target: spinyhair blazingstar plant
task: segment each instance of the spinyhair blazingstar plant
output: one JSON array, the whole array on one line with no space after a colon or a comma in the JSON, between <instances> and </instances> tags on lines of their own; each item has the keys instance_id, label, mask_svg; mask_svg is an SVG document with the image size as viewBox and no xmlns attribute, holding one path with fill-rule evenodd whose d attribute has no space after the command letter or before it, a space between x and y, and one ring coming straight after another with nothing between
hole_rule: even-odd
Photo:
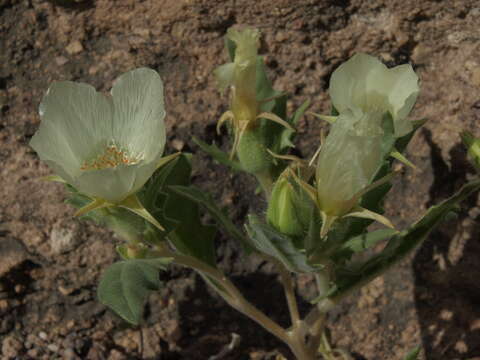
<instances>
[{"instance_id":1,"label":"spinyhair blazingstar plant","mask_svg":"<svg viewBox=\"0 0 480 360\"><path fill-rule=\"evenodd\" d=\"M41 126L30 143L41 158L49 164L70 190L68 202L80 209L77 214L85 214L110 228L124 241L116 248L122 259L106 270L98 286L98 299L130 323L138 326L143 321L143 306L150 292L161 287L159 273L171 262L194 269L230 305L258 323L286 344L299 360L351 360L347 350L331 348L325 329L327 313L347 295L382 274L413 251L446 216L468 196L480 188L480 179L472 180L450 198L429 209L418 222L403 230L385 229L368 231L374 219L392 228L391 222L381 215L383 201L389 190L395 158L411 165L402 154L422 121L412 122L407 119L418 95L418 78L410 65L402 65L389 69L373 56L358 53L332 73L329 90L334 110L330 116L319 116L331 123L330 133L309 162L288 152L293 148L293 127L309 105L307 100L291 116L287 116L286 96L274 90L267 76L263 59L257 55L259 32L255 29L236 30L228 29L226 45L232 62L221 66L215 73L222 90L231 87L230 109L221 118L218 125L230 120L234 135L231 156L196 138L196 143L221 163L254 175L264 192L266 209L261 215L250 213L242 228L238 228L211 196L190 183L192 154L174 154L162 158L165 142L163 87L157 72L147 69L138 69L124 74L115 82L110 97L98 93L89 85L70 82L53 83L40 106ZM204 224L200 209L204 210L224 233L241 244L246 254L258 256L274 265L278 272L285 291L291 323L288 328L280 325L248 301L216 264L216 226ZM316 279L318 291L309 313L302 318L298 308L293 274L311 273ZM474 163L479 165L479 143L471 134L465 133L463 137ZM381 242L386 243L382 251L364 251ZM406 355L405 360L416 360L419 348Z\"/></svg>"},{"instance_id":2,"label":"spinyhair blazingstar plant","mask_svg":"<svg viewBox=\"0 0 480 360\"><path fill-rule=\"evenodd\" d=\"M79 215L100 207L120 205L136 211L141 211L148 216L142 209L134 195L146 182L161 163L166 139L164 119L165 115L163 95L163 84L157 72L146 68L141 68L126 73L119 77L112 86L111 97L98 92L91 85L66 81L53 83L48 90L40 106L41 125L29 144L61 179L92 199L92 203L80 210Z\"/></svg>"}]
</instances>

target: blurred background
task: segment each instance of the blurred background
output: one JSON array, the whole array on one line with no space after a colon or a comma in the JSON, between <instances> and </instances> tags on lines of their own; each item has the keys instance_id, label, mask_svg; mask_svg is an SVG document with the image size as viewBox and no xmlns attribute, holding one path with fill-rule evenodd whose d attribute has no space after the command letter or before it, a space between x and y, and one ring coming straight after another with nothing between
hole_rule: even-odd
<instances>
[{"instance_id":1,"label":"blurred background","mask_svg":"<svg viewBox=\"0 0 480 360\"><path fill-rule=\"evenodd\" d=\"M358 51L377 56L390 66L411 62L421 80L421 93L411 119L429 119L408 147L407 156L418 167L417 171L401 166L385 209L397 227L402 229L414 221L430 206L451 194L474 175L459 139L460 130L469 130L480 137L480 3L476 0L295 0L243 0L221 1L195 0L0 0L0 359L236 359L293 359L286 347L253 322L233 310L207 288L202 279L190 271L177 267L163 274L164 288L149 298L141 331L127 326L96 300L96 287L102 271L117 258L114 248L121 241L97 225L73 218L74 209L64 204L65 192L61 185L39 180L50 172L27 144L39 125L38 105L52 80L70 80L90 83L102 91L108 91L114 79L124 72L143 65L159 71L165 83L167 114L167 152L183 151L195 153L193 182L213 195L240 225L248 212L265 213L265 203L254 195L254 182L247 174L235 175L203 154L192 140L193 135L227 150L231 147L226 133L215 134L216 121L227 108L229 98L218 93L212 71L227 60L223 37L230 26L253 26L262 30L261 50L275 89L291 94L289 109L294 109L309 98L312 112L327 113L330 107L327 90L331 71ZM421 344L425 359L480 359L480 211L478 195L465 202L457 218L448 221L411 257L352 296L330 314L328 325L334 344L352 350L356 359L402 359L409 349ZM283 292L271 266L255 258L244 257L238 244L218 234L218 260L250 300L282 324L289 323ZM321 121L306 115L298 125L298 154L308 157L318 148ZM308 275L298 276L297 288L304 312L315 293L314 280ZM239 344L229 353L215 358L232 339L234 333L239 335Z\"/></svg>"}]
</instances>

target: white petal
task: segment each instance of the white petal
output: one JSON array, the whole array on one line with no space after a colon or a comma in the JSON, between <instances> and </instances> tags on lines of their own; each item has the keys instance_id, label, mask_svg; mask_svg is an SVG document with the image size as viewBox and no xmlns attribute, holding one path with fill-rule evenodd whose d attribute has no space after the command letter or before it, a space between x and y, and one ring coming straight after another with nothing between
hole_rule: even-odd
<instances>
[{"instance_id":1,"label":"white petal","mask_svg":"<svg viewBox=\"0 0 480 360\"><path fill-rule=\"evenodd\" d=\"M229 63L219 66L214 72L214 74L218 83L219 88L222 92L226 90L227 88L228 87L232 85L234 81L235 69L235 64L233 63Z\"/></svg>"},{"instance_id":2,"label":"white petal","mask_svg":"<svg viewBox=\"0 0 480 360\"><path fill-rule=\"evenodd\" d=\"M165 115L163 92L163 85L159 75L156 71L145 68L141 68L126 73L120 76L115 82L111 92L113 97L114 107L114 123L113 127L114 137L119 146L127 148L133 156L143 155L144 160L148 162L157 158L158 154L163 152L166 139L164 119Z\"/></svg>"},{"instance_id":3,"label":"white petal","mask_svg":"<svg viewBox=\"0 0 480 360\"><path fill-rule=\"evenodd\" d=\"M85 194L103 199L115 203L120 201L129 195L134 192L134 188L137 165L129 166L121 165L115 168L111 168L89 171L85 171L78 178L74 179L73 184L79 191Z\"/></svg>"},{"instance_id":4,"label":"white petal","mask_svg":"<svg viewBox=\"0 0 480 360\"><path fill-rule=\"evenodd\" d=\"M39 110L42 120L39 129L32 139L30 144L39 155L42 160L49 160L56 163L72 176L77 176L81 162L90 156L94 148L107 133L111 132L112 116L112 103L103 95L87 84L66 81L53 83L44 97Z\"/></svg>"},{"instance_id":5,"label":"white petal","mask_svg":"<svg viewBox=\"0 0 480 360\"><path fill-rule=\"evenodd\" d=\"M404 64L391 69L389 71L395 80L389 95L389 102L393 105L394 111L395 130L396 136L401 136L405 135L413 129L410 122L405 120L414 106L419 93L419 85L418 83L419 79L410 64Z\"/></svg>"},{"instance_id":6,"label":"white petal","mask_svg":"<svg viewBox=\"0 0 480 360\"><path fill-rule=\"evenodd\" d=\"M391 113L394 119L395 131L396 136L403 136L411 130L411 123L405 120L412 108L419 93L418 78L410 64L404 64L390 69L385 68L377 70L374 75L369 78L369 88L372 93L379 94L385 99L385 105Z\"/></svg>"},{"instance_id":7,"label":"white petal","mask_svg":"<svg viewBox=\"0 0 480 360\"><path fill-rule=\"evenodd\" d=\"M381 135L371 135L363 136L354 131L351 125L361 120L353 118L344 118L354 116L351 112L347 111L340 115L339 119L332 125L331 130L320 152L316 174L318 195L321 205L325 206L324 212L335 212L342 204L350 199L371 182L381 163L380 153Z\"/></svg>"},{"instance_id":8,"label":"white petal","mask_svg":"<svg viewBox=\"0 0 480 360\"><path fill-rule=\"evenodd\" d=\"M354 106L362 108L366 101L366 97L369 90L370 78L376 71L386 69L384 64L374 57L366 54L359 53L355 55L347 61L339 66L333 73L330 80L329 92L334 106L340 113L348 109L353 109Z\"/></svg>"},{"instance_id":9,"label":"white petal","mask_svg":"<svg viewBox=\"0 0 480 360\"><path fill-rule=\"evenodd\" d=\"M357 54L336 69L332 75L329 89L333 104L340 113L346 110L362 109L365 113L375 112L380 115L388 111L393 115L396 137L403 136L411 130L411 123L405 119L413 107L419 92L418 77L408 63L389 69L384 64L374 57L364 54Z\"/></svg>"}]
</instances>

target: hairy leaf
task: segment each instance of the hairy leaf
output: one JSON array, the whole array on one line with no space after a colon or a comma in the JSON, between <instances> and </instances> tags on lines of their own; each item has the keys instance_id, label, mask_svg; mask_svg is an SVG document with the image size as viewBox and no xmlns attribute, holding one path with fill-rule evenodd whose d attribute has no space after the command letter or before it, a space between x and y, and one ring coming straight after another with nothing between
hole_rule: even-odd
<instances>
[{"instance_id":1,"label":"hairy leaf","mask_svg":"<svg viewBox=\"0 0 480 360\"><path fill-rule=\"evenodd\" d=\"M143 311L144 304L147 297L151 291L158 290L160 286L159 273L170 261L169 259L133 259L118 262L110 266L104 273L100 281L98 289L98 297L101 302L110 308L125 320L130 323L136 325L140 323Z\"/></svg>"},{"instance_id":2,"label":"hairy leaf","mask_svg":"<svg viewBox=\"0 0 480 360\"><path fill-rule=\"evenodd\" d=\"M407 256L414 249L426 239L432 230L442 222L449 212L455 210L458 204L474 192L480 190L480 180L474 180L464 186L455 194L438 205L432 206L422 218L415 224L408 229L392 237L383 251L367 260L357 264L351 264L338 269L336 279L337 290L329 296L332 298L337 298L346 293L362 285L367 283Z\"/></svg>"},{"instance_id":3,"label":"hairy leaf","mask_svg":"<svg viewBox=\"0 0 480 360\"><path fill-rule=\"evenodd\" d=\"M308 264L308 261L305 252L298 249L294 246L294 240L287 236L278 232L267 224L261 223L256 216L250 215L248 225L247 223L246 228L251 240L256 248L260 251L275 258L285 265L286 268L293 272L314 272L316 269Z\"/></svg>"},{"instance_id":4,"label":"hairy leaf","mask_svg":"<svg viewBox=\"0 0 480 360\"><path fill-rule=\"evenodd\" d=\"M192 185L190 186L172 186L171 189L178 194L187 198L195 202L204 208L213 218L217 223L223 227L227 234L243 245L244 248L248 254L253 251L253 247L247 238L234 224L224 210L217 206L214 200L206 193L200 189Z\"/></svg>"},{"instance_id":5,"label":"hairy leaf","mask_svg":"<svg viewBox=\"0 0 480 360\"><path fill-rule=\"evenodd\" d=\"M244 171L240 162L230 159L229 154L225 153L214 144L210 145L206 143L195 137L194 136L193 140L201 149L211 156L215 160L219 163L231 167L235 171Z\"/></svg>"}]
</instances>

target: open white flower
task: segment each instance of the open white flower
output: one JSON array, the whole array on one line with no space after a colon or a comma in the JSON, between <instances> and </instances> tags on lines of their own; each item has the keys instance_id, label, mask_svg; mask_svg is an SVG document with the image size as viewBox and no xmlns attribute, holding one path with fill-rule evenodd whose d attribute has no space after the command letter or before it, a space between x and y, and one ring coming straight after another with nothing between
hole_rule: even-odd
<instances>
[{"instance_id":1,"label":"open white flower","mask_svg":"<svg viewBox=\"0 0 480 360\"><path fill-rule=\"evenodd\" d=\"M334 106L340 114L348 110L354 113L358 117L376 118L379 123L386 112L390 112L393 119L396 137L401 137L412 130L412 123L406 119L416 101L419 92L418 77L408 63L388 69L381 61L370 55L360 53L355 55L336 69L333 73L330 80L329 92Z\"/></svg>"},{"instance_id":2,"label":"open white flower","mask_svg":"<svg viewBox=\"0 0 480 360\"><path fill-rule=\"evenodd\" d=\"M39 129L29 144L39 155L62 179L90 197L113 203L120 203L141 188L157 168L163 153L166 140L164 120L165 115L163 95L163 84L157 72L146 68L141 68L123 74L115 81L110 96L98 92L90 85L68 81L52 83L41 103L39 112L42 120Z\"/></svg>"}]
</instances>

